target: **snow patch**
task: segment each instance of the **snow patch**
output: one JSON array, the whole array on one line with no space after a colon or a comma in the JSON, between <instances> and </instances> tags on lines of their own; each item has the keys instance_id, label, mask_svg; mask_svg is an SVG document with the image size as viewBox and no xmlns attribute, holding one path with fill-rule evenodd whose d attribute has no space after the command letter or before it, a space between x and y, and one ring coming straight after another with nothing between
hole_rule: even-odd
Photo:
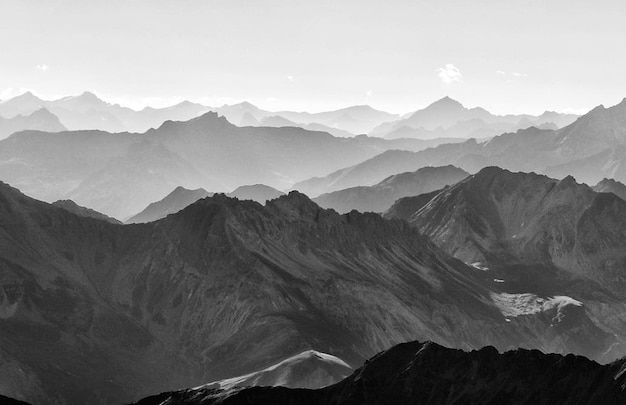
<instances>
[{"instance_id":1,"label":"snow patch","mask_svg":"<svg viewBox=\"0 0 626 405\"><path fill-rule=\"evenodd\" d=\"M491 298L502 314L506 317L515 317L523 315L531 315L550 310L555 308L560 309L568 305L582 306L583 303L567 296L558 296L543 298L531 293L516 294L504 293L491 293Z\"/></svg>"},{"instance_id":2,"label":"snow patch","mask_svg":"<svg viewBox=\"0 0 626 405\"><path fill-rule=\"evenodd\" d=\"M325 363L338 365L350 369L352 368L344 361L339 358L329 354L316 351L317 350L308 350L286 359L276 364L262 370L244 375L227 379L216 381L193 388L193 389L210 388L218 388L227 390L233 388L246 381L249 380L258 375L273 371L280 368L290 368L300 363L312 358L317 358L317 360Z\"/></svg>"},{"instance_id":3,"label":"snow patch","mask_svg":"<svg viewBox=\"0 0 626 405\"><path fill-rule=\"evenodd\" d=\"M502 279L493 279L494 282L499 283L503 283L506 281Z\"/></svg>"},{"instance_id":4,"label":"snow patch","mask_svg":"<svg viewBox=\"0 0 626 405\"><path fill-rule=\"evenodd\" d=\"M485 263L479 262L474 262L469 265L479 270L484 271L488 271L489 269L488 267L483 264Z\"/></svg>"}]
</instances>

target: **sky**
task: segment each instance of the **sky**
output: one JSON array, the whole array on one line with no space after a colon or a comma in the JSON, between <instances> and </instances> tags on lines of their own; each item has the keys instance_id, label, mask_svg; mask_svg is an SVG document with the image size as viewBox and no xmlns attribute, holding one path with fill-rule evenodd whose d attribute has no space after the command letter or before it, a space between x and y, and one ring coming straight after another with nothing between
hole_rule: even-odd
<instances>
[{"instance_id":1,"label":"sky","mask_svg":"<svg viewBox=\"0 0 626 405\"><path fill-rule=\"evenodd\" d=\"M607 106L619 103L626 95L626 1L512 0L435 1L401 0L315 0L226 0L0 0L0 99L6 99L28 90L47 99L91 91L105 99L135 108L170 105L186 99L212 106L248 101L268 110L321 111L362 104L399 114L417 110L447 95L470 107L481 106L495 113L540 113L546 110L582 113L600 104Z\"/></svg>"}]
</instances>

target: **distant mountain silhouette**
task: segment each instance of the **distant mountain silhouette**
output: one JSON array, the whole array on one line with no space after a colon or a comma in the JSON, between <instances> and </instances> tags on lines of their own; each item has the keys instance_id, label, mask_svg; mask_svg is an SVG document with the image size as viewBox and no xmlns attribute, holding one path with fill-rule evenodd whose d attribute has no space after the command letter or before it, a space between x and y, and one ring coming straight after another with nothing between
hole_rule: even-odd
<instances>
[{"instance_id":1,"label":"distant mountain silhouette","mask_svg":"<svg viewBox=\"0 0 626 405\"><path fill-rule=\"evenodd\" d=\"M443 137L484 138L534 126L554 125L560 127L571 124L577 117L576 115L551 112L546 112L539 116L523 115L510 115L500 116L494 115L479 107L469 109L464 107L461 103L448 97L444 97L426 107L398 120L382 124L369 133L372 135L390 138L409 137L424 139Z\"/></svg>"},{"instance_id":2,"label":"distant mountain silhouette","mask_svg":"<svg viewBox=\"0 0 626 405\"><path fill-rule=\"evenodd\" d=\"M462 143L446 144L416 152L390 150L359 164L339 170L321 178L313 178L295 184L294 188L313 196L350 187L375 184L387 176L406 171L413 171L426 166L454 165L472 173L489 166L497 166L516 171L543 173L551 177L560 178L572 175L579 181L594 185L606 176L622 182L626 181L626 99L619 104L610 108L598 107L568 126L558 130L530 128L500 135L485 141L470 139Z\"/></svg>"},{"instance_id":3,"label":"distant mountain silhouette","mask_svg":"<svg viewBox=\"0 0 626 405\"><path fill-rule=\"evenodd\" d=\"M285 194L285 193L271 187L261 184L254 185L241 186L236 189L227 195L230 197L236 198L240 200L250 200L265 204L267 201L275 199Z\"/></svg>"},{"instance_id":4,"label":"distant mountain silhouette","mask_svg":"<svg viewBox=\"0 0 626 405\"><path fill-rule=\"evenodd\" d=\"M152 202L160 200L178 186L216 191L232 190L242 184L264 184L279 189L286 189L296 181L330 172L345 166L355 164L388 149L405 149L418 150L432 145L434 141L404 140L387 140L362 136L351 138L336 138L324 132L313 132L299 128L237 127L215 113L210 112L188 121L180 122L167 121L162 125L143 134L120 133L114 134L98 131L79 131L52 133L27 131L18 133L10 140L0 141L0 178L17 185L31 196L48 201L71 199L79 204L117 218L124 219L136 214Z\"/></svg>"},{"instance_id":5,"label":"distant mountain silhouette","mask_svg":"<svg viewBox=\"0 0 626 405\"><path fill-rule=\"evenodd\" d=\"M125 221L127 224L152 222L164 218L168 215L178 212L202 198L208 197L214 194L201 188L194 190L189 190L183 187L178 186L169 194L161 200L150 204L143 211Z\"/></svg>"},{"instance_id":6,"label":"distant mountain silhouette","mask_svg":"<svg viewBox=\"0 0 626 405\"><path fill-rule=\"evenodd\" d=\"M626 201L626 185L620 182L616 181L612 179L607 179L605 178L593 187L593 190L597 192L612 193L616 195Z\"/></svg>"},{"instance_id":7,"label":"distant mountain silhouette","mask_svg":"<svg viewBox=\"0 0 626 405\"><path fill-rule=\"evenodd\" d=\"M431 342L411 342L398 345L375 356L348 377L336 385L316 390L263 387L246 388L241 390L222 390L209 387L201 387L156 395L139 401L135 405L212 404L323 405L327 404L346 405L408 404L438 405L455 404L506 404L533 405L537 404L588 405L602 404L617 405L626 402L626 361L622 360L603 366L583 357L546 354L536 350L520 349L499 354L492 346L469 352L447 348Z\"/></svg>"},{"instance_id":8,"label":"distant mountain silhouette","mask_svg":"<svg viewBox=\"0 0 626 405\"><path fill-rule=\"evenodd\" d=\"M56 132L65 131L66 129L59 121L57 117L44 108L42 108L33 112L29 115L18 115L11 118L4 118L0 117L0 140L1 140L16 132L27 130L37 130L47 132Z\"/></svg>"},{"instance_id":9,"label":"distant mountain silhouette","mask_svg":"<svg viewBox=\"0 0 626 405\"><path fill-rule=\"evenodd\" d=\"M202 105L188 102L183 102L173 106L164 108L155 108L147 107L141 111L137 111L115 104L107 103L90 92L85 92L77 96L64 97L56 100L43 100L28 92L0 103L0 116L9 118L19 115L28 115L41 108L45 108L58 117L63 126L71 130L102 130L110 132L144 132L151 128L160 126L165 120L187 120L198 116L210 110L210 108Z\"/></svg>"},{"instance_id":10,"label":"distant mountain silhouette","mask_svg":"<svg viewBox=\"0 0 626 405\"><path fill-rule=\"evenodd\" d=\"M408 172L394 175L373 186L354 187L321 195L313 200L323 208L331 208L341 213L345 213L355 209L362 212L383 212L390 208L395 201L403 197L417 195L438 190L447 185L452 185L470 175L466 172L453 166L443 167L426 167L413 172Z\"/></svg>"}]
</instances>

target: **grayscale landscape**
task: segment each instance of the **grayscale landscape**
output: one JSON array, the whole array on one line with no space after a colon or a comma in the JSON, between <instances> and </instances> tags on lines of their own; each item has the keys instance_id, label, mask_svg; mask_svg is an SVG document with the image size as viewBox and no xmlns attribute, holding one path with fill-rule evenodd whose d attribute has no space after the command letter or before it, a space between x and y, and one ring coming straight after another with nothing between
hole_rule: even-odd
<instances>
[{"instance_id":1,"label":"grayscale landscape","mask_svg":"<svg viewBox=\"0 0 626 405\"><path fill-rule=\"evenodd\" d=\"M617 1L438 1L233 1L193 0L186 2L134 0L29 2L10 0L0 2L0 276L0 404L264 405L493 404L626 404L626 106L625 5Z\"/></svg>"}]
</instances>

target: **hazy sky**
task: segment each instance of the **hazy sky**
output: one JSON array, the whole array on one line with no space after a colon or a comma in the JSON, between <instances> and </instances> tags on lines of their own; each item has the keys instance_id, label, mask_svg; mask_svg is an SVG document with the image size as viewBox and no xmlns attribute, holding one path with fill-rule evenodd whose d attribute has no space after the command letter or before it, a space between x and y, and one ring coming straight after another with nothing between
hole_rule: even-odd
<instances>
[{"instance_id":1,"label":"hazy sky","mask_svg":"<svg viewBox=\"0 0 626 405\"><path fill-rule=\"evenodd\" d=\"M496 113L538 113L548 109L563 111L582 111L599 104L614 105L626 96L626 1L533 0L399 1L336 0L324 1L97 0L0 0L0 100L29 89L47 98L91 90L103 98L138 108L147 104L162 106L186 99L217 105L247 100L267 109L321 110L366 103L378 108L402 113L421 108L446 94L471 107L480 105Z\"/></svg>"}]
</instances>

